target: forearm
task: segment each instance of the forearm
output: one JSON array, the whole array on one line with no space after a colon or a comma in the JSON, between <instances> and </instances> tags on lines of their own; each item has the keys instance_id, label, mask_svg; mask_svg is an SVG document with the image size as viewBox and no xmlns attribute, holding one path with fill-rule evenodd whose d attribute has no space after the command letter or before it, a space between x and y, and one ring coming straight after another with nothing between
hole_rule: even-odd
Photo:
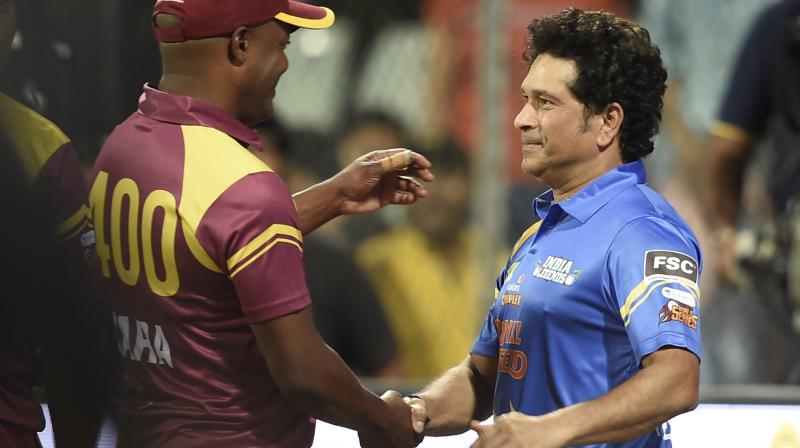
<instances>
[{"instance_id":1,"label":"forearm","mask_svg":"<svg viewBox=\"0 0 800 448\"><path fill-rule=\"evenodd\" d=\"M297 368L289 381L284 382L281 389L293 403L311 415L327 422L359 431L369 431L381 426L377 423L389 420L388 410L379 397L364 388L338 355L326 345L323 351L313 364Z\"/></svg>"},{"instance_id":2,"label":"forearm","mask_svg":"<svg viewBox=\"0 0 800 448\"><path fill-rule=\"evenodd\" d=\"M312 186L300 192L296 193L292 196L299 218L299 226L302 234L307 234L341 214L341 205L342 199L336 189L335 183L329 179Z\"/></svg>"},{"instance_id":3,"label":"forearm","mask_svg":"<svg viewBox=\"0 0 800 448\"><path fill-rule=\"evenodd\" d=\"M684 370L667 365L654 366L643 369L630 379L607 394L596 399L568 407L543 416L544 419L552 419L552 427L566 431L566 439L569 445L579 445L608 442L620 442L638 437L654 429L660 424L681 413L689 411L696 406L698 383L696 372L689 368L690 374L683 374ZM694 357L687 352L686 356Z\"/></svg>"},{"instance_id":4,"label":"forearm","mask_svg":"<svg viewBox=\"0 0 800 448\"><path fill-rule=\"evenodd\" d=\"M459 434L469 429L469 424L472 419L483 420L491 414L491 408L492 390L475 366L468 359L449 370L417 394L424 401L427 416L431 419L426 427L425 435L438 436Z\"/></svg>"}]
</instances>

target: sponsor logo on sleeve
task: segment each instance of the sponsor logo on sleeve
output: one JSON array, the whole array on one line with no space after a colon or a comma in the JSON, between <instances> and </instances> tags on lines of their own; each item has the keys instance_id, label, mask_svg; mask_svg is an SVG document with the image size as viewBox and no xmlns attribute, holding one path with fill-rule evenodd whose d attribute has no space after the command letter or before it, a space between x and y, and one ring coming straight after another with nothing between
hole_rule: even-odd
<instances>
[{"instance_id":1,"label":"sponsor logo on sleeve","mask_svg":"<svg viewBox=\"0 0 800 448\"><path fill-rule=\"evenodd\" d=\"M679 252L663 250L652 250L646 252L644 269L645 277L660 275L679 277L683 278L695 283L698 281L698 263L691 257L685 254Z\"/></svg>"},{"instance_id":2,"label":"sponsor logo on sleeve","mask_svg":"<svg viewBox=\"0 0 800 448\"><path fill-rule=\"evenodd\" d=\"M697 328L698 317L694 312L693 308L673 300L669 300L659 311L659 324L675 321L680 322L692 329L696 330Z\"/></svg>"}]
</instances>

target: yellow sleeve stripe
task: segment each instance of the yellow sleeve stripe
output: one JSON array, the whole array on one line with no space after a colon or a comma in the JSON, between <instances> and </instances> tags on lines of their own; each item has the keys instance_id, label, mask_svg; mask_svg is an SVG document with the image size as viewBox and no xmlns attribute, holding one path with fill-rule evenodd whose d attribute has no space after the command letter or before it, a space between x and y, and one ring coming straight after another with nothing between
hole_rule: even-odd
<instances>
[{"instance_id":1,"label":"yellow sleeve stripe","mask_svg":"<svg viewBox=\"0 0 800 448\"><path fill-rule=\"evenodd\" d=\"M299 242L293 239L283 238L276 238L247 261L234 270L230 275L230 278L232 278L268 251L274 246L279 243L287 243L295 246L302 252L303 250Z\"/></svg>"},{"instance_id":2,"label":"yellow sleeve stripe","mask_svg":"<svg viewBox=\"0 0 800 448\"><path fill-rule=\"evenodd\" d=\"M699 299L699 290L695 284L684 279L673 277L649 277L641 281L631 292L627 297L625 303L620 309L621 316L625 322L626 327L630 322L630 317L637 308L648 299L652 292L660 286L671 283L677 283L689 290L698 301Z\"/></svg>"},{"instance_id":3,"label":"yellow sleeve stripe","mask_svg":"<svg viewBox=\"0 0 800 448\"><path fill-rule=\"evenodd\" d=\"M251 256L268 242L277 236L286 236L294 238L297 241L302 242L302 236L299 230L289 225L281 224L273 224L239 250L227 260L227 266L229 271L233 271L235 267ZM261 250L253 259L259 256L266 251ZM271 248L275 244L271 244L267 247ZM300 249L300 244L294 244ZM242 268L236 268L237 271Z\"/></svg>"},{"instance_id":4,"label":"yellow sleeve stripe","mask_svg":"<svg viewBox=\"0 0 800 448\"><path fill-rule=\"evenodd\" d=\"M751 133L739 127L729 123L717 121L713 124L710 131L711 135L721 137L730 140L743 143L751 143L755 138Z\"/></svg>"},{"instance_id":5,"label":"yellow sleeve stripe","mask_svg":"<svg viewBox=\"0 0 800 448\"><path fill-rule=\"evenodd\" d=\"M524 243L527 239L531 237L539 228L541 224L541 221L538 221L528 228L521 236L518 240L513 247L511 254L514 255Z\"/></svg>"},{"instance_id":6,"label":"yellow sleeve stripe","mask_svg":"<svg viewBox=\"0 0 800 448\"><path fill-rule=\"evenodd\" d=\"M88 221L83 221L80 226L76 228L71 232L63 236L60 236L59 241L64 242L69 241L76 237L87 228L89 227ZM58 234L61 235L63 234Z\"/></svg>"},{"instance_id":7,"label":"yellow sleeve stripe","mask_svg":"<svg viewBox=\"0 0 800 448\"><path fill-rule=\"evenodd\" d=\"M213 272L219 273L223 273L223 269L219 268L197 239L193 231L185 220L181 220L181 224L185 240L190 251L197 261L202 265Z\"/></svg>"},{"instance_id":8,"label":"yellow sleeve stripe","mask_svg":"<svg viewBox=\"0 0 800 448\"><path fill-rule=\"evenodd\" d=\"M83 203L80 208L71 216L61 223L56 230L57 235L63 235L72 231L75 227L79 226L83 227L84 223L88 222L89 216L89 208Z\"/></svg>"}]
</instances>

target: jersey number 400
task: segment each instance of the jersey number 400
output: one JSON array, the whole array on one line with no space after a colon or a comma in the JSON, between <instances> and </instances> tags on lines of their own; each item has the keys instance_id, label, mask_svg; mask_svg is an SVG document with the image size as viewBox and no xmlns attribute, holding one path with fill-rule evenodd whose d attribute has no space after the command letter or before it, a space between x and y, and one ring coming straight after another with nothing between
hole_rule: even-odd
<instances>
[{"instance_id":1,"label":"jersey number 400","mask_svg":"<svg viewBox=\"0 0 800 448\"><path fill-rule=\"evenodd\" d=\"M175 254L175 240L178 220L175 197L166 190L153 190L141 204L138 185L131 178L123 178L116 183L111 194L110 227L107 232L105 217L106 197L108 189L109 177L107 172L99 171L90 192L89 204L96 235L96 248L103 275L107 278L111 276L110 265L113 259L114 270L122 282L133 287L139 282L143 262L146 279L151 290L158 295L167 297L176 294L180 285ZM160 250L161 264L163 268L163 279L157 273L152 234L154 217L158 208L163 209L163 222L161 230ZM127 212L127 221L123 229L123 210ZM126 240L127 251L123 251L123 236ZM110 233L110 246L106 241Z\"/></svg>"}]
</instances>

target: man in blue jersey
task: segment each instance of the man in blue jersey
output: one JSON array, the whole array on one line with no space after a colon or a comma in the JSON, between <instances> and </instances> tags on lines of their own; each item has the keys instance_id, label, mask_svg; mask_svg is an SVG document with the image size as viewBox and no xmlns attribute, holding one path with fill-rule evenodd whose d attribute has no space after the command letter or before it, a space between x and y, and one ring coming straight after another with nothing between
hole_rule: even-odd
<instances>
[{"instance_id":1,"label":"man in blue jersey","mask_svg":"<svg viewBox=\"0 0 800 448\"><path fill-rule=\"evenodd\" d=\"M523 170L552 188L532 202L536 223L522 235L497 283L497 296L468 358L408 400L414 409L415 425L420 430L428 417L425 435L447 435L473 428L480 436L474 447L558 447L578 445L598 447L671 447L668 419L695 407L698 399L700 340L698 281L701 265L699 245L691 230L665 200L645 184L645 171L641 159L653 151L653 136L658 132L666 75L658 50L641 26L607 13L571 9L532 21L526 57L531 66L522 86L524 105L514 121L522 136ZM476 420L494 414L494 424L481 425Z\"/></svg>"}]
</instances>

